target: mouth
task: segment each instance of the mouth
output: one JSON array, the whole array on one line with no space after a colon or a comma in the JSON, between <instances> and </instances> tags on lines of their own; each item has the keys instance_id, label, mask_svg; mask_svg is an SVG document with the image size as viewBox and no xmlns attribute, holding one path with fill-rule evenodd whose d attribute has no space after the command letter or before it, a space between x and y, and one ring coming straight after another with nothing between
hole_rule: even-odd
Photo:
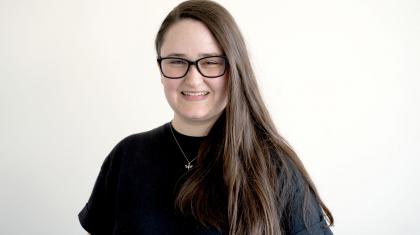
<instances>
[{"instance_id":1,"label":"mouth","mask_svg":"<svg viewBox=\"0 0 420 235\"><path fill-rule=\"evenodd\" d=\"M181 94L185 96L204 96L209 94L211 92L205 91L182 91Z\"/></svg>"}]
</instances>

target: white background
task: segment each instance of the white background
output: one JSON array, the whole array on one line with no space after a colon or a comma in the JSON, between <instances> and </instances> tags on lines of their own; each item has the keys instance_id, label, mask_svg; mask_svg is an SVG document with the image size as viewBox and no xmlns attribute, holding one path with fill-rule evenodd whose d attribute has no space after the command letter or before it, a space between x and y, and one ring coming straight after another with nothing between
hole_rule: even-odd
<instances>
[{"instance_id":1,"label":"white background","mask_svg":"<svg viewBox=\"0 0 420 235\"><path fill-rule=\"evenodd\" d=\"M420 234L419 216L420 166L420 2L413 0L334 0L228 1L220 1L235 17L247 41L255 70L266 102L280 131L297 151L317 185L321 195L335 216L336 224L333 230L336 234ZM180 1L124 0L120 1L88 0L0 0L0 222L0 234L85 234L77 219L77 215L87 201L103 160L116 143L129 134L149 130L171 120L172 113L164 97L155 60L154 37L163 18Z\"/></svg>"}]
</instances>

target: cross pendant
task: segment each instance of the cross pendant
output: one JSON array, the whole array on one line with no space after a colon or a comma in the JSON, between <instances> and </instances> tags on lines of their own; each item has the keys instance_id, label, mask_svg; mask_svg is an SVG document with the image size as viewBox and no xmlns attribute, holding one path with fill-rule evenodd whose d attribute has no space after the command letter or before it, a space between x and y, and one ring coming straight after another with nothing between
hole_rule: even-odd
<instances>
[{"instance_id":1,"label":"cross pendant","mask_svg":"<svg viewBox=\"0 0 420 235\"><path fill-rule=\"evenodd\" d=\"M189 164L185 165L185 168L188 170L192 168L194 166L190 164L192 163L187 163Z\"/></svg>"}]
</instances>

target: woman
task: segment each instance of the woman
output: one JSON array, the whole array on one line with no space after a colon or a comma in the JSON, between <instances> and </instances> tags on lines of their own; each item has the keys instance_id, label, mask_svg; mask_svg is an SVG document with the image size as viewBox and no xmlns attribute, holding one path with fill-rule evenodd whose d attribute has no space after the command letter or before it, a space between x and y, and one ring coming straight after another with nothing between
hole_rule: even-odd
<instances>
[{"instance_id":1,"label":"woman","mask_svg":"<svg viewBox=\"0 0 420 235\"><path fill-rule=\"evenodd\" d=\"M155 42L162 82L167 100L174 112L174 116L171 122L150 131L129 136L120 142L111 152L104 162L89 201L79 215L82 226L92 234L229 234L233 235L254 234L278 235L283 234L332 234L324 218L333 224L333 217L320 198L313 184L298 157L277 132L259 93L244 41L232 16L221 6L213 2L204 0L185 1L172 10L162 23Z\"/></svg>"}]
</instances>

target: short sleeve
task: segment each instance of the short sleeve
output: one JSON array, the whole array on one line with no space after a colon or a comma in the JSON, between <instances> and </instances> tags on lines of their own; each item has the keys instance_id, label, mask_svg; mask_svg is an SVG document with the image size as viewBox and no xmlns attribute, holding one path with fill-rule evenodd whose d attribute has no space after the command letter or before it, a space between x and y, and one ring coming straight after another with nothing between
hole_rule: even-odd
<instances>
[{"instance_id":1,"label":"short sleeve","mask_svg":"<svg viewBox=\"0 0 420 235\"><path fill-rule=\"evenodd\" d=\"M320 208L318 204L317 203L312 205L311 206L311 210L314 210L309 213L309 217L307 218L308 222L308 227L305 227L305 225L302 217L297 217L292 220L290 234L293 235L331 235L333 234L325 220Z\"/></svg>"},{"instance_id":2,"label":"short sleeve","mask_svg":"<svg viewBox=\"0 0 420 235\"><path fill-rule=\"evenodd\" d=\"M314 193L308 193L307 196L309 198L304 198L305 192L306 189L304 181L302 177L298 177L296 182L298 185L298 189L288 207L287 220L287 228L288 234L295 235L331 235L333 234L328 225L324 217L323 212L319 203L316 198ZM303 208L307 210L306 217L304 215ZM305 222L304 217L306 218L306 227Z\"/></svg>"},{"instance_id":3,"label":"short sleeve","mask_svg":"<svg viewBox=\"0 0 420 235\"><path fill-rule=\"evenodd\" d=\"M105 159L103 163L99 174L97 178L91 195L87 203L78 215L80 223L84 229L92 235L99 234L112 234L114 219L115 191L117 167L115 160L117 152L117 145Z\"/></svg>"}]
</instances>

